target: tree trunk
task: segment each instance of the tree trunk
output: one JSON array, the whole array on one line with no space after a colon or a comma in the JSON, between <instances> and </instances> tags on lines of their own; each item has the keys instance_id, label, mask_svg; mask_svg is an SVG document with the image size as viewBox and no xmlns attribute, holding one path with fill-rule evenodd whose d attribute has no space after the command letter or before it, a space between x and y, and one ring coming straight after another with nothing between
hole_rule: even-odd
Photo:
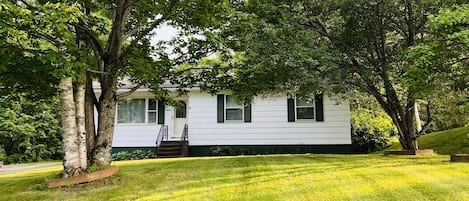
<instances>
[{"instance_id":1,"label":"tree trunk","mask_svg":"<svg viewBox=\"0 0 469 201\"><path fill-rule=\"evenodd\" d=\"M103 93L100 98L100 101L98 111L98 131L96 141L94 148L93 157L93 163L99 166L106 165L110 165L111 161L112 141L113 136L114 126L116 107L117 102L116 99L115 90L113 90L114 86L111 84L107 90L103 87Z\"/></svg>"},{"instance_id":2,"label":"tree trunk","mask_svg":"<svg viewBox=\"0 0 469 201\"><path fill-rule=\"evenodd\" d=\"M91 164L93 163L93 151L95 144L96 137L95 122L95 97L92 85L92 81L91 77L89 73L87 73L86 80L85 105L86 137L86 144L88 163Z\"/></svg>"},{"instance_id":3,"label":"tree trunk","mask_svg":"<svg viewBox=\"0 0 469 201\"><path fill-rule=\"evenodd\" d=\"M410 100L405 109L405 117L401 120L399 121L398 126L402 129L399 129L399 140L404 150L406 150L413 151L418 150L417 135L416 124L416 118L414 109L415 101L411 100Z\"/></svg>"},{"instance_id":4,"label":"tree trunk","mask_svg":"<svg viewBox=\"0 0 469 201\"><path fill-rule=\"evenodd\" d=\"M87 146L86 148L87 143L86 136L85 115L85 84L83 83L78 83L76 89L75 95L76 119L77 130L78 144L78 151L80 163L80 166L84 171L87 167Z\"/></svg>"},{"instance_id":5,"label":"tree trunk","mask_svg":"<svg viewBox=\"0 0 469 201\"><path fill-rule=\"evenodd\" d=\"M414 103L414 109L415 115L416 127L418 133L421 129L422 131L422 127L420 118L418 108L418 104L416 103L418 102Z\"/></svg>"},{"instance_id":6,"label":"tree trunk","mask_svg":"<svg viewBox=\"0 0 469 201\"><path fill-rule=\"evenodd\" d=\"M71 77L66 77L61 79L59 84L60 94L60 102L62 126L63 130L62 133L63 143L64 159L63 163L64 169L64 177L79 175L83 170L81 169L79 157L78 144L79 138L78 140L77 132L75 114L75 107L73 95L73 85Z\"/></svg>"}]
</instances>

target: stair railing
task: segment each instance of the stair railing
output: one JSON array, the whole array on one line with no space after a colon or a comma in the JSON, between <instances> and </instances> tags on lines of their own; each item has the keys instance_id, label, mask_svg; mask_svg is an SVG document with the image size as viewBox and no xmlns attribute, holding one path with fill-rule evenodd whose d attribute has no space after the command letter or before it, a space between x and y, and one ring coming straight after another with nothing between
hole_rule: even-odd
<instances>
[{"instance_id":1,"label":"stair railing","mask_svg":"<svg viewBox=\"0 0 469 201\"><path fill-rule=\"evenodd\" d=\"M168 140L168 126L166 125L162 125L160 128L160 129L157 136L156 142L156 146L159 147L161 143L161 141Z\"/></svg>"},{"instance_id":2,"label":"stair railing","mask_svg":"<svg viewBox=\"0 0 469 201\"><path fill-rule=\"evenodd\" d=\"M186 152L185 153L186 144L188 140L188 125L186 124L185 123L184 127L180 140L180 152L182 156L184 156Z\"/></svg>"}]
</instances>

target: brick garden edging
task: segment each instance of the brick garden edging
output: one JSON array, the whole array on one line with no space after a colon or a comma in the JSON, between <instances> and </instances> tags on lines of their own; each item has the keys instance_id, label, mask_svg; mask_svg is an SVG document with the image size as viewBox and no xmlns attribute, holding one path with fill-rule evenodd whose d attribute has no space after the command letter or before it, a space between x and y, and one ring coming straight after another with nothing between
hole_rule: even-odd
<instances>
[{"instance_id":1,"label":"brick garden edging","mask_svg":"<svg viewBox=\"0 0 469 201\"><path fill-rule=\"evenodd\" d=\"M451 154L451 158L450 161L453 162L469 162L469 154Z\"/></svg>"},{"instance_id":2,"label":"brick garden edging","mask_svg":"<svg viewBox=\"0 0 469 201\"><path fill-rule=\"evenodd\" d=\"M85 183L112 176L118 173L119 169L118 167L112 167L107 169L94 172L87 174L80 175L66 178L57 179L51 180L45 179L48 188L53 188L70 185L77 184Z\"/></svg>"},{"instance_id":3,"label":"brick garden edging","mask_svg":"<svg viewBox=\"0 0 469 201\"><path fill-rule=\"evenodd\" d=\"M418 150L412 151L414 150L407 151L409 150L404 151L394 150L388 151L384 151L384 155L412 155L425 156L429 156L434 154L434 151L431 149L426 149L424 150Z\"/></svg>"}]
</instances>

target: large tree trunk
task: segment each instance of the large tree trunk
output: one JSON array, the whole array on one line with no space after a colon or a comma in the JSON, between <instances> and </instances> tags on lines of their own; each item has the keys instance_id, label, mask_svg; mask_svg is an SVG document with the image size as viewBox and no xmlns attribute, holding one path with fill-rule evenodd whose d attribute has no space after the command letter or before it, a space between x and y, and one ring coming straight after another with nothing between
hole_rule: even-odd
<instances>
[{"instance_id":1,"label":"large tree trunk","mask_svg":"<svg viewBox=\"0 0 469 201\"><path fill-rule=\"evenodd\" d=\"M66 77L61 79L59 85L60 93L60 97L61 105L60 103L61 113L62 126L63 130L62 133L63 143L64 159L63 163L64 169L64 177L79 175L83 170L81 167L79 157L78 144L79 140L77 134L76 122L75 115L75 107L73 95L73 85L71 77Z\"/></svg>"},{"instance_id":2,"label":"large tree trunk","mask_svg":"<svg viewBox=\"0 0 469 201\"><path fill-rule=\"evenodd\" d=\"M414 151L419 149L418 146L417 140L416 119L415 113L414 109L415 109L414 105L415 105L413 100L409 100L409 102L405 108L404 117L400 119L393 119L393 120L398 127L399 137L400 144L401 144L404 150L410 150ZM398 115L393 115L396 116Z\"/></svg>"},{"instance_id":3,"label":"large tree trunk","mask_svg":"<svg viewBox=\"0 0 469 201\"><path fill-rule=\"evenodd\" d=\"M86 169L87 167L87 146L86 148L87 142L86 138L85 111L85 84L83 83L78 83L76 89L75 95L76 119L77 130L78 144L78 151L80 163L80 165L82 169Z\"/></svg>"},{"instance_id":4,"label":"large tree trunk","mask_svg":"<svg viewBox=\"0 0 469 201\"><path fill-rule=\"evenodd\" d=\"M86 79L85 106L86 136L87 140L86 144L88 163L91 164L94 162L93 155L96 137L95 122L95 105L96 97L95 97L92 85L92 81L90 73L87 73Z\"/></svg>"},{"instance_id":5,"label":"large tree trunk","mask_svg":"<svg viewBox=\"0 0 469 201\"><path fill-rule=\"evenodd\" d=\"M106 84L102 85L102 92L99 103L98 114L98 129L96 141L93 152L93 163L99 166L106 165L110 165L111 161L112 141L113 137L115 116L117 100L116 99L116 83L117 77L111 77L110 79L106 80Z\"/></svg>"}]
</instances>

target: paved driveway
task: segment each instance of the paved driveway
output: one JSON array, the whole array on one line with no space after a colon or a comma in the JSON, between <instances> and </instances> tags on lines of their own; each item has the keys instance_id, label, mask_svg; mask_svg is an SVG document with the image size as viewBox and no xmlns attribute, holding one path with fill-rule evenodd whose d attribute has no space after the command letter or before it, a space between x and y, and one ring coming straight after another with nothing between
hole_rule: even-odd
<instances>
[{"instance_id":1,"label":"paved driveway","mask_svg":"<svg viewBox=\"0 0 469 201\"><path fill-rule=\"evenodd\" d=\"M9 165L4 165L3 168L0 168L0 174L6 174L10 173L15 172L26 170L36 169L38 168L52 166L61 164L61 162L47 162L45 163L41 163L27 164Z\"/></svg>"}]
</instances>

